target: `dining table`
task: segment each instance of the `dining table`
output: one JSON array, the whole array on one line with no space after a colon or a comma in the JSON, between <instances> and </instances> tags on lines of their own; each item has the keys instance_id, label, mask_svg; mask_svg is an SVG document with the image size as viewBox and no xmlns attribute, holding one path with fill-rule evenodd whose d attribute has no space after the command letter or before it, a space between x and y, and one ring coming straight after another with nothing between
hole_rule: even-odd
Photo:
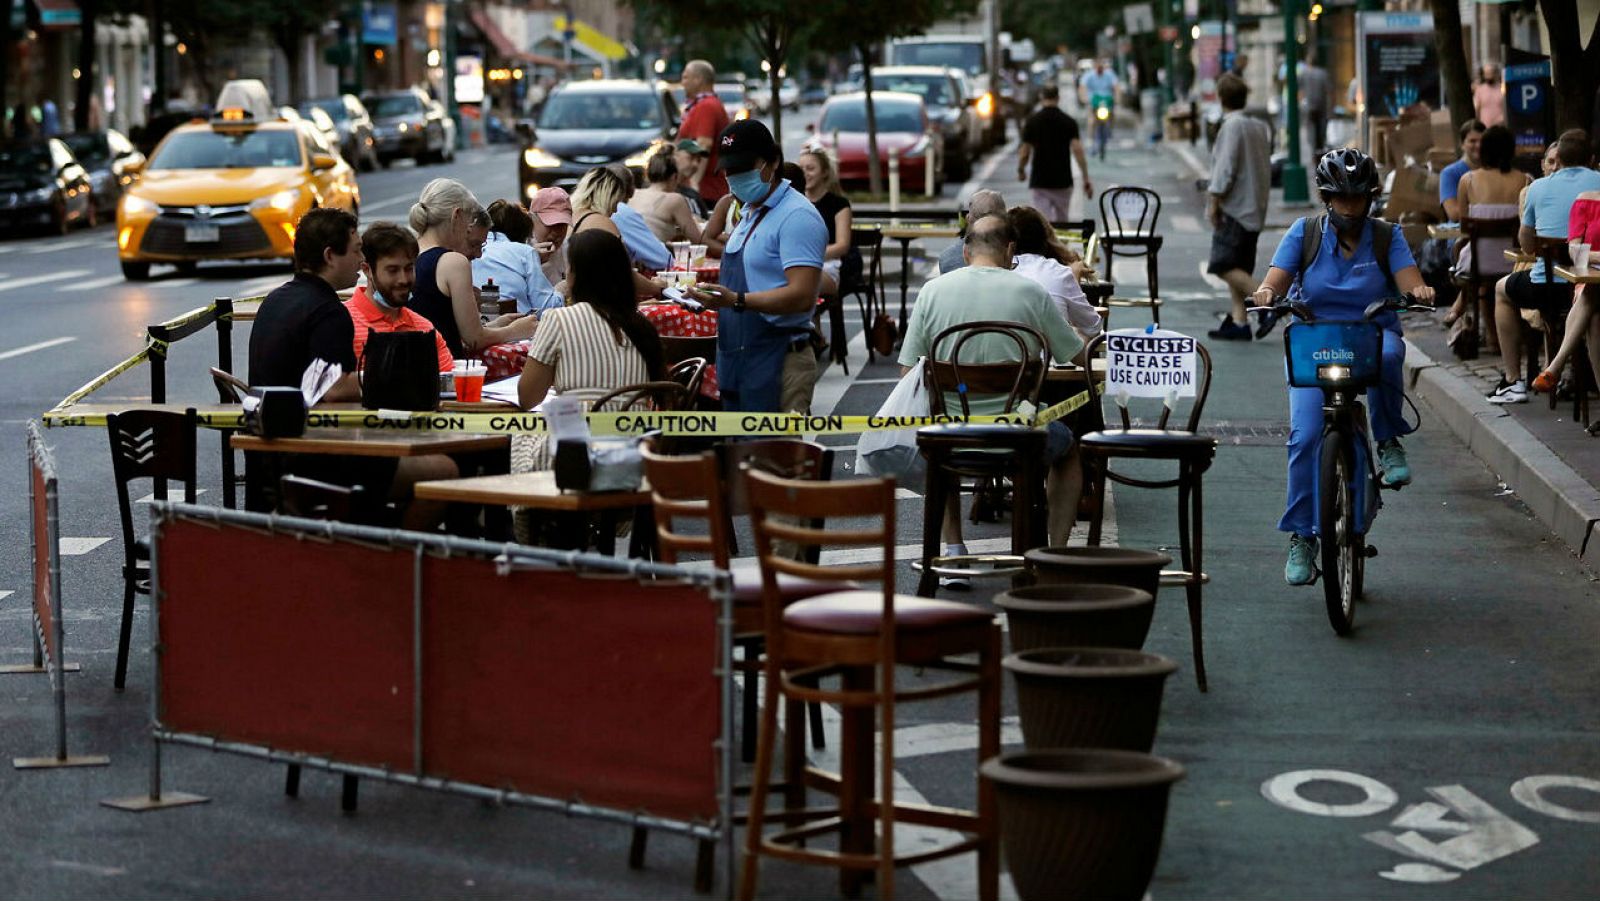
<instances>
[{"instance_id":1,"label":"dining table","mask_svg":"<svg viewBox=\"0 0 1600 901\"><path fill-rule=\"evenodd\" d=\"M414 496L419 499L490 506L519 506L547 512L597 514L601 520L595 547L601 554L615 554L616 524L623 513L632 512L633 524L629 546L629 557L648 559L654 556L654 526L649 485L644 480L636 490L605 491L599 492L563 490L557 487L553 470L538 471L419 482L414 487Z\"/></svg>"},{"instance_id":2,"label":"dining table","mask_svg":"<svg viewBox=\"0 0 1600 901\"><path fill-rule=\"evenodd\" d=\"M1555 268L1556 275L1573 283L1583 285L1600 284L1600 270L1587 266L1581 268L1574 265L1558 264Z\"/></svg>"}]
</instances>

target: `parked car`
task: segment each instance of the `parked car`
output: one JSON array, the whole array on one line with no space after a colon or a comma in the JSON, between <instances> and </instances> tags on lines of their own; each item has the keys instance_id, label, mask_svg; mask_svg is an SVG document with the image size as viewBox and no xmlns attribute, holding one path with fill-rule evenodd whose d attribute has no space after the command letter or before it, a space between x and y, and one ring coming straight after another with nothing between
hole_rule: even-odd
<instances>
[{"instance_id":1,"label":"parked car","mask_svg":"<svg viewBox=\"0 0 1600 901\"><path fill-rule=\"evenodd\" d=\"M73 155L67 145L58 139L35 139L0 146L0 226L8 230L26 229L34 234L41 225L56 233L64 234L76 223L92 228L97 221L89 174Z\"/></svg>"},{"instance_id":2,"label":"parked car","mask_svg":"<svg viewBox=\"0 0 1600 901\"><path fill-rule=\"evenodd\" d=\"M114 129L102 131L67 134L61 138L89 175L97 215L113 215L125 188L137 178L136 173L146 159L122 133Z\"/></svg>"},{"instance_id":3,"label":"parked car","mask_svg":"<svg viewBox=\"0 0 1600 901\"><path fill-rule=\"evenodd\" d=\"M311 109L319 109L331 119L337 131L337 139L342 156L361 171L371 171L377 167L378 161L371 117L360 99L350 93L336 96L313 99L300 104L301 113L308 114Z\"/></svg>"},{"instance_id":4,"label":"parked car","mask_svg":"<svg viewBox=\"0 0 1600 901\"><path fill-rule=\"evenodd\" d=\"M770 111L771 101L771 84L765 77L749 82L750 105L753 112L764 114ZM779 102L784 109L799 110L801 102L801 90L793 78L784 78L779 85ZM719 91L723 85L718 84Z\"/></svg>"},{"instance_id":5,"label":"parked car","mask_svg":"<svg viewBox=\"0 0 1600 901\"><path fill-rule=\"evenodd\" d=\"M921 191L925 183L927 166L933 166L935 192L942 190L945 178L941 140L930 139L932 123L921 97L915 93L873 91L877 132L878 156L886 178L891 151L898 154L901 191ZM848 188L860 189L868 183L868 142L865 92L854 92L833 97L824 105L807 147L830 150L837 161L839 179Z\"/></svg>"},{"instance_id":6,"label":"parked car","mask_svg":"<svg viewBox=\"0 0 1600 901\"><path fill-rule=\"evenodd\" d=\"M387 169L398 158L411 158L419 165L443 160L454 154L453 124L438 105L419 88L408 89L369 95L361 99L371 117L376 156L379 164Z\"/></svg>"},{"instance_id":7,"label":"parked car","mask_svg":"<svg viewBox=\"0 0 1600 901\"><path fill-rule=\"evenodd\" d=\"M752 96L743 83L716 83L714 87L714 91L724 107L731 121L747 119L752 115L753 109Z\"/></svg>"},{"instance_id":8,"label":"parked car","mask_svg":"<svg viewBox=\"0 0 1600 901\"><path fill-rule=\"evenodd\" d=\"M206 121L210 116L210 108L197 106L193 107L169 106L166 111L149 116L144 124L132 126L128 135L138 151L148 157L164 137L177 127L192 121Z\"/></svg>"},{"instance_id":9,"label":"parked car","mask_svg":"<svg viewBox=\"0 0 1600 901\"><path fill-rule=\"evenodd\" d=\"M458 127L454 119L450 117L444 105L440 102L430 98L429 102L431 114L437 117L442 126L444 137L444 144L434 159L439 162L452 162L455 158L458 135Z\"/></svg>"},{"instance_id":10,"label":"parked car","mask_svg":"<svg viewBox=\"0 0 1600 901\"><path fill-rule=\"evenodd\" d=\"M823 83L811 82L801 92L800 97L802 104L811 105L824 103L829 97L828 88Z\"/></svg>"},{"instance_id":11,"label":"parked car","mask_svg":"<svg viewBox=\"0 0 1600 901\"><path fill-rule=\"evenodd\" d=\"M653 149L674 138L679 122L678 107L668 87L630 79L567 82L553 89L533 127L525 135L525 148L518 161L519 188L526 199L540 188L553 185L572 188L589 168L620 162L641 173Z\"/></svg>"},{"instance_id":12,"label":"parked car","mask_svg":"<svg viewBox=\"0 0 1600 901\"><path fill-rule=\"evenodd\" d=\"M874 91L915 93L923 99L929 116L936 124L942 137L946 168L950 178L964 180L970 177L974 160L981 151L983 140L982 125L973 107L973 100L965 94L965 83L952 68L933 66L893 66L873 68Z\"/></svg>"},{"instance_id":13,"label":"parked car","mask_svg":"<svg viewBox=\"0 0 1600 901\"><path fill-rule=\"evenodd\" d=\"M190 270L203 260L292 259L295 223L311 208L330 207L358 213L360 196L353 168L324 143L321 132L307 120L276 118L261 122L249 111L219 103L219 114L210 121L179 126L155 150L137 182L126 189L117 211L117 244L123 276L132 282L148 279L152 263L169 263Z\"/></svg>"}]
</instances>

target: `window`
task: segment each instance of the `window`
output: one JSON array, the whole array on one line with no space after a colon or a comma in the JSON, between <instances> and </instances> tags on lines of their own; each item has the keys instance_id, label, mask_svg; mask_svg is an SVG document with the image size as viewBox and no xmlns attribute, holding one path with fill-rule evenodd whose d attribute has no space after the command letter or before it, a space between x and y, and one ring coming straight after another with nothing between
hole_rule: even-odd
<instances>
[{"instance_id":1,"label":"window","mask_svg":"<svg viewBox=\"0 0 1600 901\"><path fill-rule=\"evenodd\" d=\"M938 75L919 76L909 75L889 75L874 84L875 89L896 92L920 94L929 106L949 106L952 101L947 89L949 80L946 76Z\"/></svg>"},{"instance_id":2,"label":"window","mask_svg":"<svg viewBox=\"0 0 1600 901\"><path fill-rule=\"evenodd\" d=\"M921 110L914 104L876 99L874 105L878 132L923 132ZM817 131L825 135L833 131L848 132L865 132L867 128L865 102L853 102L830 105L827 109Z\"/></svg>"},{"instance_id":3,"label":"window","mask_svg":"<svg viewBox=\"0 0 1600 901\"><path fill-rule=\"evenodd\" d=\"M540 115L537 127L546 129L643 130L663 127L661 103L652 93L608 93L564 92L550 97Z\"/></svg>"},{"instance_id":4,"label":"window","mask_svg":"<svg viewBox=\"0 0 1600 901\"><path fill-rule=\"evenodd\" d=\"M893 64L898 65L916 65L947 66L963 70L971 74L981 74L985 69L983 44L976 42L952 42L948 43L911 43L895 45L893 51Z\"/></svg>"},{"instance_id":5,"label":"window","mask_svg":"<svg viewBox=\"0 0 1600 901\"><path fill-rule=\"evenodd\" d=\"M195 131L172 134L148 166L152 170L296 167L304 164L296 132L286 129L235 132Z\"/></svg>"}]
</instances>

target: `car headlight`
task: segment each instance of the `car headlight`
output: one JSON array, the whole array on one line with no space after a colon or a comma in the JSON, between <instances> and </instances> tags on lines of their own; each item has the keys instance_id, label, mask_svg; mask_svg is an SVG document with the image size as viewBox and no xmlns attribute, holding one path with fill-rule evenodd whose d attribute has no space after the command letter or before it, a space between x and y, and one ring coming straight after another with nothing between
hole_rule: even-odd
<instances>
[{"instance_id":1,"label":"car headlight","mask_svg":"<svg viewBox=\"0 0 1600 901\"><path fill-rule=\"evenodd\" d=\"M25 200L31 202L43 202L51 199L55 190L53 187L45 187L28 191L24 196Z\"/></svg>"},{"instance_id":2,"label":"car headlight","mask_svg":"<svg viewBox=\"0 0 1600 901\"><path fill-rule=\"evenodd\" d=\"M976 110L981 117L988 118L993 115L995 103L993 94L987 92L977 99Z\"/></svg>"},{"instance_id":3,"label":"car headlight","mask_svg":"<svg viewBox=\"0 0 1600 901\"><path fill-rule=\"evenodd\" d=\"M642 149L631 155L624 160L624 164L631 168L643 168L647 166L650 158L656 151L660 145L659 141L650 145Z\"/></svg>"},{"instance_id":4,"label":"car headlight","mask_svg":"<svg viewBox=\"0 0 1600 901\"><path fill-rule=\"evenodd\" d=\"M531 168L556 168L563 165L562 160L554 155L538 147L534 147L525 150L523 158L526 165Z\"/></svg>"},{"instance_id":5,"label":"car headlight","mask_svg":"<svg viewBox=\"0 0 1600 901\"><path fill-rule=\"evenodd\" d=\"M160 206L154 202L135 195L125 194L122 200L122 211L125 216L156 215L160 213Z\"/></svg>"},{"instance_id":6,"label":"car headlight","mask_svg":"<svg viewBox=\"0 0 1600 901\"><path fill-rule=\"evenodd\" d=\"M403 134L407 132L410 127L408 123L402 122L396 126L396 131Z\"/></svg>"},{"instance_id":7,"label":"car headlight","mask_svg":"<svg viewBox=\"0 0 1600 901\"><path fill-rule=\"evenodd\" d=\"M300 191L296 189L287 189L270 195L261 197L251 202L250 209L272 209L284 212L293 211L298 205L300 198Z\"/></svg>"}]
</instances>

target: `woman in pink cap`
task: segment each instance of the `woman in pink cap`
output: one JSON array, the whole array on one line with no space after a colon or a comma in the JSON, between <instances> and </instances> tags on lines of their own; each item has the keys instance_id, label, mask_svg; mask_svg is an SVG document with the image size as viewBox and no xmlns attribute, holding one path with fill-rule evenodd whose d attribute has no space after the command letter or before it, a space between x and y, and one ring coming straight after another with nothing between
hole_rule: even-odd
<instances>
[{"instance_id":1,"label":"woman in pink cap","mask_svg":"<svg viewBox=\"0 0 1600 901\"><path fill-rule=\"evenodd\" d=\"M533 238L540 257L542 270L552 285L561 290L566 274L566 258L562 247L572 222L572 207L567 192L561 188L552 186L540 189L531 199L529 209L534 221Z\"/></svg>"}]
</instances>

